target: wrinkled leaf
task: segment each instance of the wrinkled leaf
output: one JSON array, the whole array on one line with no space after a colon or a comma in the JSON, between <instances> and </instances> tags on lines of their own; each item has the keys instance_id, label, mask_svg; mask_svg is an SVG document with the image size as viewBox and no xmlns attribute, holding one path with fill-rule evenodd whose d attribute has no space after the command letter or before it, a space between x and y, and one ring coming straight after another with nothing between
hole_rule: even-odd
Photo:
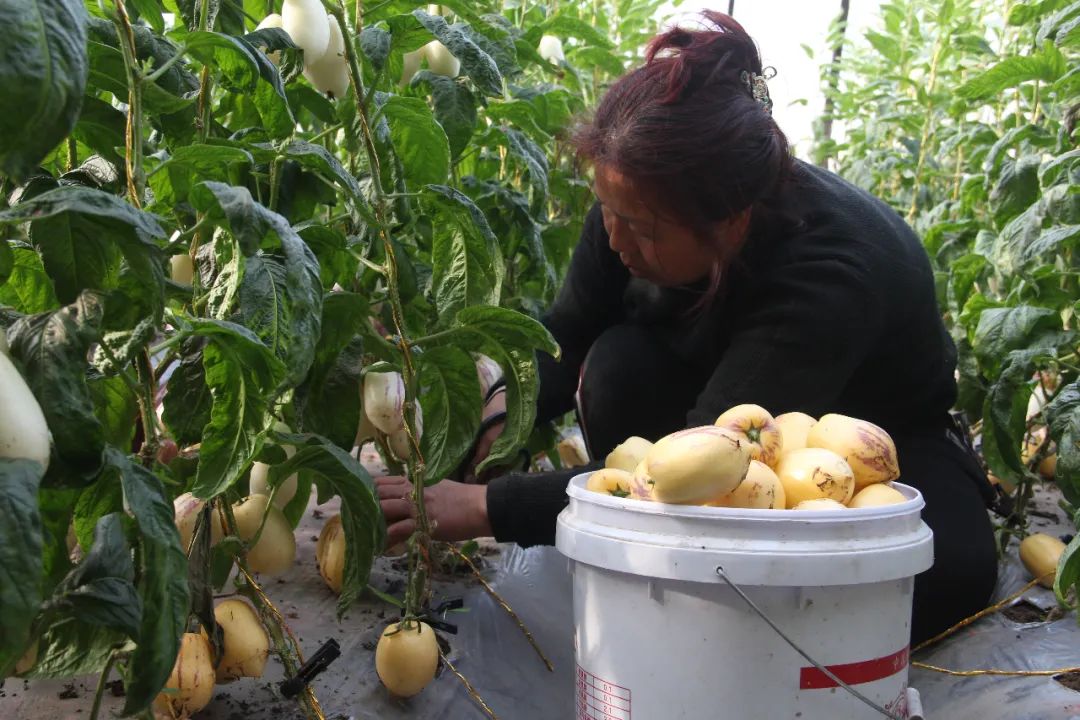
<instances>
[{"instance_id":1,"label":"wrinkled leaf","mask_svg":"<svg viewBox=\"0 0 1080 720\"><path fill-rule=\"evenodd\" d=\"M498 304L504 269L497 240L489 227L485 216L467 196L451 187L434 185L425 188L424 198L432 207L436 219L432 251L432 289L438 309L443 318L448 321L461 309L467 306L481 304Z\"/></svg>"},{"instance_id":2,"label":"wrinkled leaf","mask_svg":"<svg viewBox=\"0 0 1080 720\"><path fill-rule=\"evenodd\" d=\"M37 499L43 469L34 461L0 458L0 605L4 609L0 616L0 676L7 676L24 651L33 619L38 613L41 597L43 537Z\"/></svg>"},{"instance_id":3,"label":"wrinkled leaf","mask_svg":"<svg viewBox=\"0 0 1080 720\"><path fill-rule=\"evenodd\" d=\"M451 345L431 349L420 356L419 378L422 391L419 396L425 420L424 431L421 437L421 450L426 466L426 482L438 482L452 473L465 458L475 439L481 423L481 390L474 360L467 352Z\"/></svg>"}]
</instances>

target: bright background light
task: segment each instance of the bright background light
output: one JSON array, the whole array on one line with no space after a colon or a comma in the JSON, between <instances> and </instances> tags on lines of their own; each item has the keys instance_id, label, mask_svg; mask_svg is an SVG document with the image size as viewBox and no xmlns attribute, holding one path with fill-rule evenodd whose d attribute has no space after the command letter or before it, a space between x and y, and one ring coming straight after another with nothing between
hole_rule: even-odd
<instances>
[{"instance_id":1,"label":"bright background light","mask_svg":"<svg viewBox=\"0 0 1080 720\"><path fill-rule=\"evenodd\" d=\"M840 11L840 0L736 0L733 16L757 42L765 66L774 66L777 71L776 77L769 81L770 94L774 102L774 115L791 142L797 156L807 158L813 135L812 123L822 112L824 105L820 76L820 64L831 59L831 49L827 45L828 28ZM851 0L847 36L864 44L863 35L866 29L875 23L879 15L880 0ZM728 0L685 0L677 8L669 4L662 7L656 16L659 23L664 24L681 19L690 20L703 8L727 12ZM804 44L812 50L813 57L808 57Z\"/></svg>"}]
</instances>

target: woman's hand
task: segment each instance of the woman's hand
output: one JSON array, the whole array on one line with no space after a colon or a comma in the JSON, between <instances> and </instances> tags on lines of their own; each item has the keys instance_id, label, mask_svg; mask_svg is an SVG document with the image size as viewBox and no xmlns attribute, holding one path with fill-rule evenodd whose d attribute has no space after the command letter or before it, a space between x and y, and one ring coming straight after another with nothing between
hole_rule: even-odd
<instances>
[{"instance_id":1,"label":"woman's hand","mask_svg":"<svg viewBox=\"0 0 1080 720\"><path fill-rule=\"evenodd\" d=\"M433 539L445 541L458 541L490 536L492 532L487 513L486 486L458 483L447 479L426 488L424 495L425 509L431 525ZM380 504L387 523L387 548L409 539L416 527L410 497L413 489L411 484L402 476L384 476L375 479Z\"/></svg>"},{"instance_id":2,"label":"woman's hand","mask_svg":"<svg viewBox=\"0 0 1080 720\"><path fill-rule=\"evenodd\" d=\"M493 476L495 469L490 468L484 472L483 476L477 477L476 468L490 453L492 447L505 428L505 421L492 426L478 439L475 453L467 465L463 479L468 483L485 483ZM494 395L483 408L483 416L487 418L506 411L506 399L505 390Z\"/></svg>"}]
</instances>

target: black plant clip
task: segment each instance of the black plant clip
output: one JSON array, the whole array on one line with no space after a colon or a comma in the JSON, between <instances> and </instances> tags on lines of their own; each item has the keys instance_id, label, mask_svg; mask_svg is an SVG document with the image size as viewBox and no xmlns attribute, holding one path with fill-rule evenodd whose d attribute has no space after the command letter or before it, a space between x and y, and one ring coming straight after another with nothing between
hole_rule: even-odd
<instances>
[{"instance_id":1,"label":"black plant clip","mask_svg":"<svg viewBox=\"0 0 1080 720\"><path fill-rule=\"evenodd\" d=\"M447 633L456 635L458 631L457 626L438 618L446 612L453 610L464 608L464 599L459 597L450 599L443 602L436 607L420 614L418 618L433 628ZM400 615L404 616L405 612L403 608Z\"/></svg>"},{"instance_id":2,"label":"black plant clip","mask_svg":"<svg viewBox=\"0 0 1080 720\"><path fill-rule=\"evenodd\" d=\"M283 696L287 698L295 697L335 660L341 653L339 645L336 640L330 639L317 650L298 670L295 676L281 682L280 689Z\"/></svg>"}]
</instances>

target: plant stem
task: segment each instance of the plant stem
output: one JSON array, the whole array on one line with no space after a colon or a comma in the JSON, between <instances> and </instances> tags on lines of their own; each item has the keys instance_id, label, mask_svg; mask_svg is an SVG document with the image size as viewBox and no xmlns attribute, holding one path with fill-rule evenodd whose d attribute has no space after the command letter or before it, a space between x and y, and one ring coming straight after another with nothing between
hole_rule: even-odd
<instances>
[{"instance_id":1,"label":"plant stem","mask_svg":"<svg viewBox=\"0 0 1080 720\"><path fill-rule=\"evenodd\" d=\"M68 171L74 170L78 166L77 142L74 136L69 136L67 140L67 167Z\"/></svg>"},{"instance_id":2,"label":"plant stem","mask_svg":"<svg viewBox=\"0 0 1080 720\"><path fill-rule=\"evenodd\" d=\"M409 620L421 613L428 594L426 564L430 555L429 550L431 531L424 505L424 462L420 451L416 420L416 402L417 374L410 344L407 340L403 306L399 291L398 268L390 237L386 194L381 182L380 165L365 99L367 95L360 70L359 59L351 34L345 34L345 50L364 146L372 176L376 218L386 257L386 276L391 312L402 358L402 375L406 391L404 411L405 429L409 440L410 452L407 461L407 476L413 487L412 499L415 507L416 527L410 547L409 576L411 581L407 583L405 620ZM344 0L338 0L334 6L324 0L341 27L347 24Z\"/></svg>"},{"instance_id":3,"label":"plant stem","mask_svg":"<svg viewBox=\"0 0 1080 720\"><path fill-rule=\"evenodd\" d=\"M204 66L200 76L200 88L198 104L198 136L200 142L205 143L208 138L212 121L211 105L212 101L212 77L209 67ZM202 0L200 4L201 10L199 22L199 28L202 32L211 30L208 14L209 0Z\"/></svg>"},{"instance_id":4,"label":"plant stem","mask_svg":"<svg viewBox=\"0 0 1080 720\"><path fill-rule=\"evenodd\" d=\"M99 716L102 700L107 682L107 679L110 674L117 657L115 650L109 656L105 666L99 677L96 689L90 716L90 720L97 720Z\"/></svg>"},{"instance_id":5,"label":"plant stem","mask_svg":"<svg viewBox=\"0 0 1080 720\"><path fill-rule=\"evenodd\" d=\"M281 167L284 161L284 156L277 156L272 163L270 177L270 188L269 209L276 212L280 189L281 179Z\"/></svg>"},{"instance_id":6,"label":"plant stem","mask_svg":"<svg viewBox=\"0 0 1080 720\"><path fill-rule=\"evenodd\" d=\"M159 79L174 65L182 59L187 50L187 45L181 44L178 49L176 54L156 68L149 75L144 75L142 79L144 83L151 83L155 82Z\"/></svg>"},{"instance_id":7,"label":"plant stem","mask_svg":"<svg viewBox=\"0 0 1080 720\"><path fill-rule=\"evenodd\" d=\"M115 0L116 12L114 19L117 29L124 62L129 93L129 104L127 116L125 146L125 159L128 191L134 206L141 209L145 182L145 176L142 160L142 77L137 58L134 34L123 0Z\"/></svg>"},{"instance_id":8,"label":"plant stem","mask_svg":"<svg viewBox=\"0 0 1080 720\"><path fill-rule=\"evenodd\" d=\"M156 411L154 376L150 353L148 349L136 357L136 370L137 376L142 386L142 390L139 394L139 406L144 432L144 442L140 452L144 467L152 467L159 447L158 423Z\"/></svg>"}]
</instances>

